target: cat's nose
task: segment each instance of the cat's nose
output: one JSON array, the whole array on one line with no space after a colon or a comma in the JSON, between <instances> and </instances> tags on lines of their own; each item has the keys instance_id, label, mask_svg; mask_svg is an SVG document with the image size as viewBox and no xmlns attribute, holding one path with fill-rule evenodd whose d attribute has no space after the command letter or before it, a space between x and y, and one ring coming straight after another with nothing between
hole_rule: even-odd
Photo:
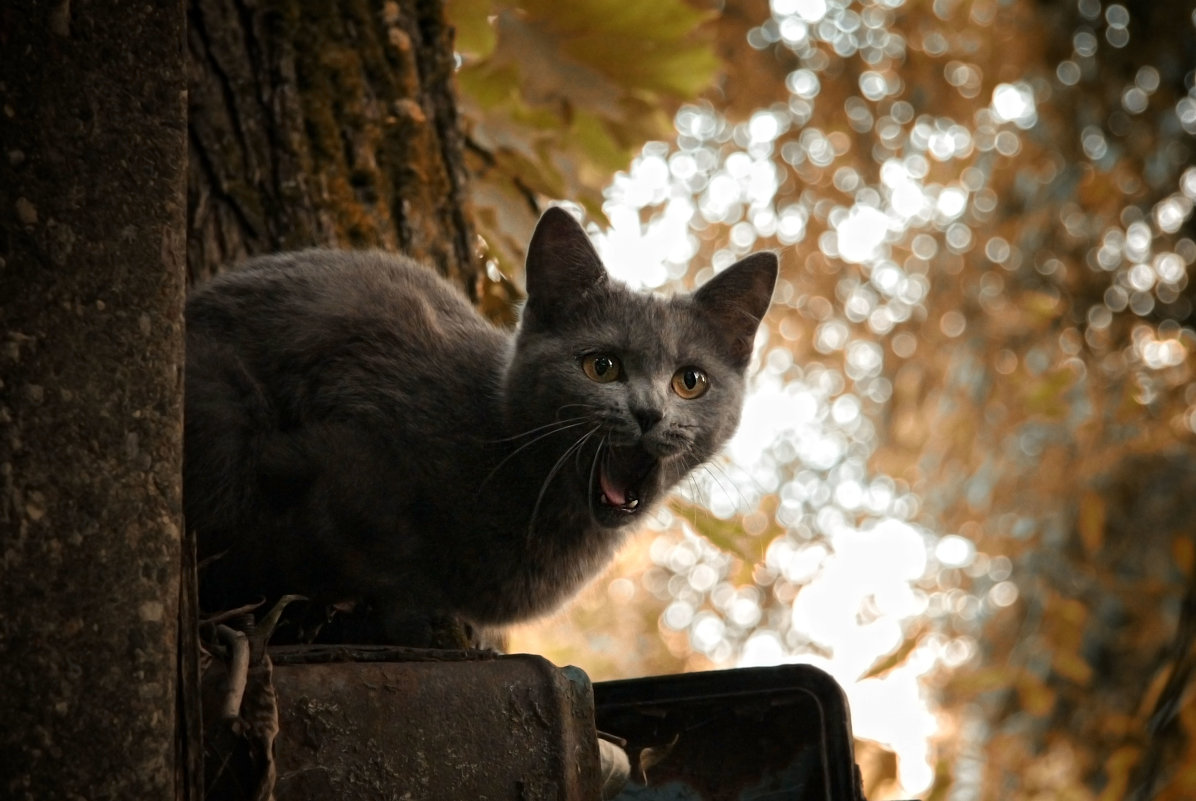
<instances>
[{"instance_id":1,"label":"cat's nose","mask_svg":"<svg viewBox=\"0 0 1196 801\"><path fill-rule=\"evenodd\" d=\"M663 415L658 409L652 408L636 408L632 410L632 414L639 426L642 434L646 434L661 420Z\"/></svg>"}]
</instances>

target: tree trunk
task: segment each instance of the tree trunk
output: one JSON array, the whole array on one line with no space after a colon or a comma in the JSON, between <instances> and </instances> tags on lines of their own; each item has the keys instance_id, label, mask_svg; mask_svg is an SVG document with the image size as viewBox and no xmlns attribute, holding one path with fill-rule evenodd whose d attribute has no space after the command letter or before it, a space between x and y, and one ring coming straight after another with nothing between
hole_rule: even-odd
<instances>
[{"instance_id":1,"label":"tree trunk","mask_svg":"<svg viewBox=\"0 0 1196 801\"><path fill-rule=\"evenodd\" d=\"M175 797L176 649L180 543L181 399L185 134L183 8L179 5L96 4L21 0L0 10L0 328L0 700L0 795L12 799L164 799Z\"/></svg>"},{"instance_id":2,"label":"tree trunk","mask_svg":"<svg viewBox=\"0 0 1196 801\"><path fill-rule=\"evenodd\" d=\"M455 65L452 38L440 0L190 0L188 7L188 61L187 270L193 284L250 255L315 246L354 248L377 247L406 253L426 262L477 302L480 273L465 195L465 167L453 83ZM273 781L272 760L238 730L225 732L217 720L205 720L209 792L219 795L250 787L269 788ZM279 697L283 721L293 712L294 698ZM214 751L233 754L228 763L210 758Z\"/></svg>"},{"instance_id":3,"label":"tree trunk","mask_svg":"<svg viewBox=\"0 0 1196 801\"><path fill-rule=\"evenodd\" d=\"M192 281L204 279L222 265L257 253L312 246L375 247L399 250L431 263L442 274L458 283L475 299L478 273L465 205L463 156L454 96L452 35L439 0L308 2L299 1L191 0L188 32L190 123L188 267Z\"/></svg>"}]
</instances>

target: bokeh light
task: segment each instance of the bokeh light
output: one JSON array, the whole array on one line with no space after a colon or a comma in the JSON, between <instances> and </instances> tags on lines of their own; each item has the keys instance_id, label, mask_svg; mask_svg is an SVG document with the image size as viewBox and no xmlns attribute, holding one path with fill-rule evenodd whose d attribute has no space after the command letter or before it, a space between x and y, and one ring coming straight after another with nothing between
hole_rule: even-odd
<instances>
[{"instance_id":1,"label":"bokeh light","mask_svg":"<svg viewBox=\"0 0 1196 801\"><path fill-rule=\"evenodd\" d=\"M737 122L705 102L678 111L674 143L651 143L606 194L610 227L598 236L604 259L623 280L647 288L698 283L755 248L782 247L786 270L759 351L743 422L722 463L697 474L681 493L715 522L667 511L658 518L643 586L664 604L660 626L717 665L750 665L802 661L820 665L843 684L852 702L856 733L897 753L900 795L925 794L935 777L935 742L956 739L956 797L973 797L980 756L973 746L992 733L976 709L947 720L928 689L984 654L979 634L988 619L1027 601L1020 572L1037 564L1025 543L1059 535L1057 520L1001 505L1008 485L1091 422L1102 391L1124 379L1135 388L1128 402L1173 418L1172 432L1196 432L1188 274L1196 255L1190 232L1196 187L1190 136L1196 133L1196 83L1188 66L1164 59L1124 67L1128 79L1102 93L1102 57L1134 51L1135 19L1125 5L1082 0L1050 18L1071 25L1049 59L987 43L1023 29L1030 11L1019 3L933 3L917 14L900 0L771 0L771 14L747 35L751 46L787 64L774 97ZM922 410L962 421L962 398L974 404L976 418L957 433L927 429ZM918 396L931 368L943 382L938 396ZM741 533L735 542L710 535L727 521ZM929 474L939 481L915 487L901 475ZM901 660L877 670L895 652Z\"/></svg>"}]
</instances>

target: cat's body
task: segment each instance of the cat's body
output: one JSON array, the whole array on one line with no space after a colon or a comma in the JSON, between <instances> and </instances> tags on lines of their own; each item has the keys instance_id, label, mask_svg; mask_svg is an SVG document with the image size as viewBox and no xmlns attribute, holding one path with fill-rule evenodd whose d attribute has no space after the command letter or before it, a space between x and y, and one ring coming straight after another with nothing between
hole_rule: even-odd
<instances>
[{"instance_id":1,"label":"cat's body","mask_svg":"<svg viewBox=\"0 0 1196 801\"><path fill-rule=\"evenodd\" d=\"M546 213L528 250L528 303L516 336L484 322L452 287L410 260L375 252L309 251L254 260L197 291L188 303L185 471L186 521L198 534L201 558L216 556L201 576L202 597L209 608L297 592L326 604L357 603L373 611L384 640L419 640L420 620L445 615L483 626L503 625L551 611L605 565L632 522L727 439L737 424L752 336L769 300L777 266L771 253L750 257L694 294L668 300L634 293L610 281L580 227L562 210Z\"/></svg>"}]
</instances>

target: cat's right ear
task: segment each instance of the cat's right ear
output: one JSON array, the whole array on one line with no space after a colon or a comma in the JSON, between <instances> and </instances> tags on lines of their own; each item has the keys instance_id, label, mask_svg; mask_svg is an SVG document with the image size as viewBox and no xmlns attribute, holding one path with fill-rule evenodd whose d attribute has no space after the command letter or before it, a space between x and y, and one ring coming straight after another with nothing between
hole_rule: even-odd
<instances>
[{"instance_id":1,"label":"cat's right ear","mask_svg":"<svg viewBox=\"0 0 1196 801\"><path fill-rule=\"evenodd\" d=\"M542 324L547 323L607 284L608 276L596 250L581 225L565 209L553 207L544 212L538 223L529 244L525 268L527 299L524 316Z\"/></svg>"},{"instance_id":2,"label":"cat's right ear","mask_svg":"<svg viewBox=\"0 0 1196 801\"><path fill-rule=\"evenodd\" d=\"M703 309L729 343L729 351L734 363L745 368L751 356L756 331L770 304L778 274L779 262L776 253L760 252L748 256L717 274L694 293L693 298L699 308Z\"/></svg>"}]
</instances>

